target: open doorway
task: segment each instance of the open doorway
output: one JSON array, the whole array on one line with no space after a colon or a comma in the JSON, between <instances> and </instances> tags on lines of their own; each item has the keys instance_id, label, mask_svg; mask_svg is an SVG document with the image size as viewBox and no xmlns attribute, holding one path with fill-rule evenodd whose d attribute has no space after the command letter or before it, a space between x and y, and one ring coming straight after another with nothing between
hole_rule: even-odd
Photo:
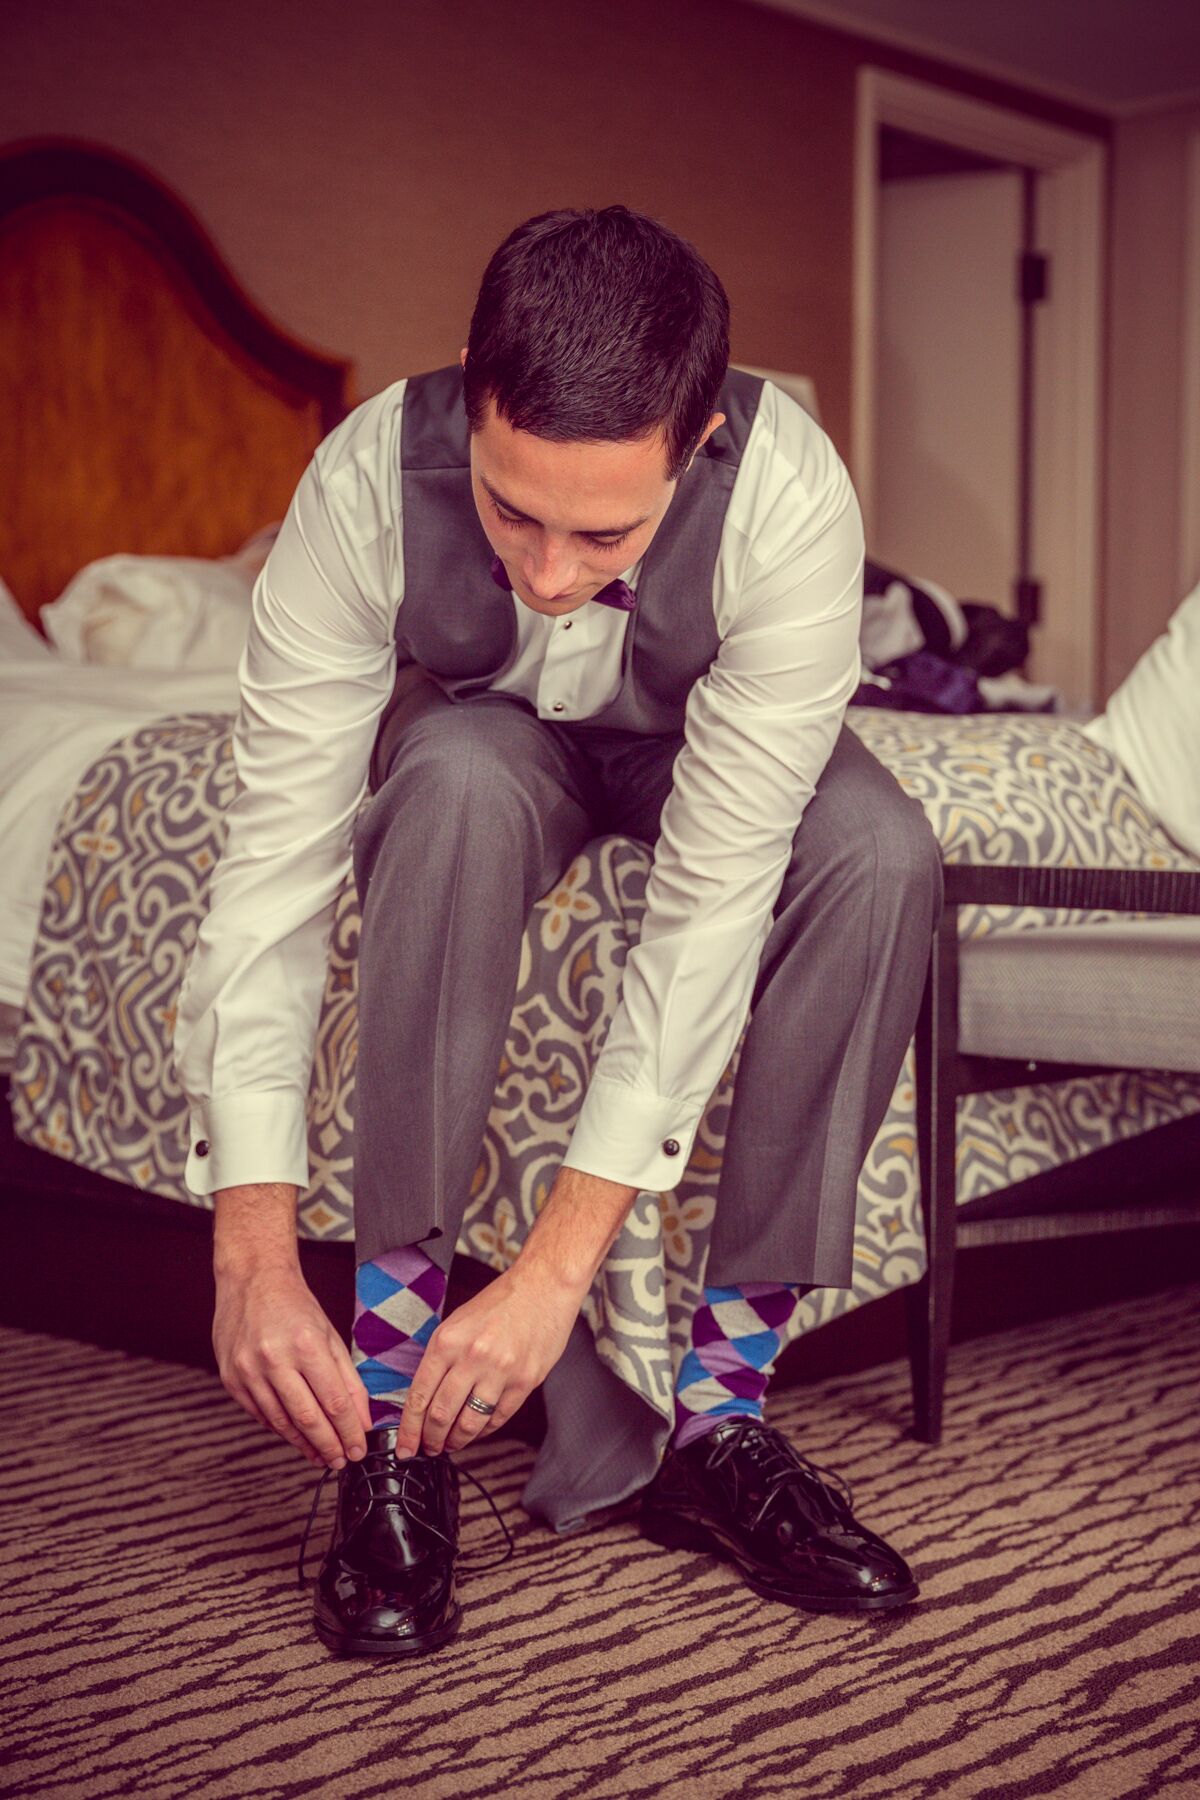
<instances>
[{"instance_id":1,"label":"open doorway","mask_svg":"<svg viewBox=\"0 0 1200 1800\"><path fill-rule=\"evenodd\" d=\"M1057 686L1067 713L1091 714L1098 686L1101 309L1103 148L1093 140L878 69L860 74L856 227L854 413L851 461L873 559L1025 619L1032 634L1028 678Z\"/></svg>"}]
</instances>

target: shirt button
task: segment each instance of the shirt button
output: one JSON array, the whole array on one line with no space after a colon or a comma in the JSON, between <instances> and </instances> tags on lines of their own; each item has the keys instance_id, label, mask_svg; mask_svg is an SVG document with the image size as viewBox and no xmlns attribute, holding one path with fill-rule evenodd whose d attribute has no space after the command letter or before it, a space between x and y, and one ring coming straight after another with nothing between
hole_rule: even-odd
<instances>
[{"instance_id":1,"label":"shirt button","mask_svg":"<svg viewBox=\"0 0 1200 1800\"><path fill-rule=\"evenodd\" d=\"M569 619L565 619L561 621L564 630L570 630L573 622Z\"/></svg>"},{"instance_id":2,"label":"shirt button","mask_svg":"<svg viewBox=\"0 0 1200 1800\"><path fill-rule=\"evenodd\" d=\"M195 1145L195 1153L199 1158L207 1157L210 1151L210 1146L209 1141L201 1139Z\"/></svg>"},{"instance_id":3,"label":"shirt button","mask_svg":"<svg viewBox=\"0 0 1200 1800\"><path fill-rule=\"evenodd\" d=\"M664 1153L670 1156L677 1155L680 1151L681 1146L677 1140L673 1138L668 1138L661 1146Z\"/></svg>"},{"instance_id":4,"label":"shirt button","mask_svg":"<svg viewBox=\"0 0 1200 1800\"><path fill-rule=\"evenodd\" d=\"M552 710L555 712L562 712L564 709L564 703L560 701L553 702Z\"/></svg>"}]
</instances>

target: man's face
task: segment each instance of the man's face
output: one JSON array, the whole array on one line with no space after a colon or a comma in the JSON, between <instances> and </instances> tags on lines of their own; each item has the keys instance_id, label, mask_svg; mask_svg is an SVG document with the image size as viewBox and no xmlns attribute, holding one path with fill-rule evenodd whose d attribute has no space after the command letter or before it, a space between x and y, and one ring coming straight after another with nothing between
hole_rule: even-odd
<instances>
[{"instance_id":1,"label":"man's face","mask_svg":"<svg viewBox=\"0 0 1200 1800\"><path fill-rule=\"evenodd\" d=\"M511 427L489 402L483 426L471 436L471 476L475 503L487 539L503 562L515 594L528 608L557 617L579 609L645 552L664 516L678 484L667 480L667 450L661 435L647 441L559 443ZM717 414L708 431L722 422Z\"/></svg>"}]
</instances>

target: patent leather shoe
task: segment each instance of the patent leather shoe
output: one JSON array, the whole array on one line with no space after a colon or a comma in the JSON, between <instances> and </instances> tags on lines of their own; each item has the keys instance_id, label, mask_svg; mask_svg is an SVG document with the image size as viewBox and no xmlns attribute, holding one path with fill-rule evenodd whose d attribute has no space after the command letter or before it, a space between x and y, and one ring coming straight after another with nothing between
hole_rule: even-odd
<instances>
[{"instance_id":1,"label":"patent leather shoe","mask_svg":"<svg viewBox=\"0 0 1200 1800\"><path fill-rule=\"evenodd\" d=\"M822 1612L873 1612L896 1608L918 1597L919 1587L903 1557L854 1518L850 1483L798 1453L778 1430L752 1417L733 1416L681 1449L671 1447L643 1496L640 1524L643 1534L660 1545L704 1551L731 1562L756 1594L804 1609Z\"/></svg>"},{"instance_id":2,"label":"patent leather shoe","mask_svg":"<svg viewBox=\"0 0 1200 1800\"><path fill-rule=\"evenodd\" d=\"M366 1456L339 1471L337 1506L331 1539L314 1585L313 1620L316 1634L327 1647L339 1653L415 1655L434 1651L450 1641L460 1628L462 1613L455 1585L460 1500L459 1471L447 1453L395 1459L396 1424L368 1429ZM305 1548L324 1481L332 1471L326 1470L317 1489L297 1560L302 1583Z\"/></svg>"}]
</instances>

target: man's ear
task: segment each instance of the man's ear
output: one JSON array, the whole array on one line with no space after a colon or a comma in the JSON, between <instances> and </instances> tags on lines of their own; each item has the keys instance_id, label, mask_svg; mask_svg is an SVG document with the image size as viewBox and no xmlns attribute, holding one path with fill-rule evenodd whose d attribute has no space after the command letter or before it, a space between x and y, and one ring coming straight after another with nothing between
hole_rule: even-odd
<instances>
[{"instance_id":1,"label":"man's ear","mask_svg":"<svg viewBox=\"0 0 1200 1800\"><path fill-rule=\"evenodd\" d=\"M718 412L713 414L700 439L685 469L684 474L691 467L695 456L712 435L725 421L726 416Z\"/></svg>"},{"instance_id":2,"label":"man's ear","mask_svg":"<svg viewBox=\"0 0 1200 1800\"><path fill-rule=\"evenodd\" d=\"M464 347L460 353L460 366L465 368L468 352L467 348Z\"/></svg>"}]
</instances>

